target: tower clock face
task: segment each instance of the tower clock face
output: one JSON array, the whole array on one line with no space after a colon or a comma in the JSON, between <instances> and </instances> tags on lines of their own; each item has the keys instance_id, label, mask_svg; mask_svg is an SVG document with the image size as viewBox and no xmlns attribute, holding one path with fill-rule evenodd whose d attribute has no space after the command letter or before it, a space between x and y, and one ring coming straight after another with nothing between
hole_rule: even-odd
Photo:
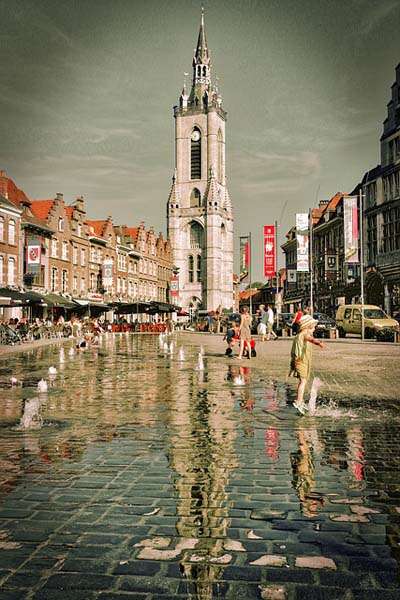
<instances>
[{"instance_id":1,"label":"tower clock face","mask_svg":"<svg viewBox=\"0 0 400 600\"><path fill-rule=\"evenodd\" d=\"M197 131L193 131L192 136L191 134L191 139L194 141L198 141L200 138L200 133Z\"/></svg>"}]
</instances>

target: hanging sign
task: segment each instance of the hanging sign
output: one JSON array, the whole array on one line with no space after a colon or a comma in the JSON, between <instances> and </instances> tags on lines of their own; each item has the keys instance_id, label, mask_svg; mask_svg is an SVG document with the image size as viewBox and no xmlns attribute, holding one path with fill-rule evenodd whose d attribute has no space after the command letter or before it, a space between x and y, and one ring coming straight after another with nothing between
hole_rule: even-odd
<instances>
[{"instance_id":1,"label":"hanging sign","mask_svg":"<svg viewBox=\"0 0 400 600\"><path fill-rule=\"evenodd\" d=\"M345 263L359 263L358 250L358 216L357 197L344 197L343 201L344 215L344 241Z\"/></svg>"},{"instance_id":2,"label":"hanging sign","mask_svg":"<svg viewBox=\"0 0 400 600\"><path fill-rule=\"evenodd\" d=\"M309 272L309 228L308 220L309 222L309 217L308 213L296 213L296 229L297 251L297 272Z\"/></svg>"},{"instance_id":3,"label":"hanging sign","mask_svg":"<svg viewBox=\"0 0 400 600\"><path fill-rule=\"evenodd\" d=\"M276 257L275 238L275 225L265 225L264 228L264 277L269 278L274 277L276 273L275 270Z\"/></svg>"}]
</instances>

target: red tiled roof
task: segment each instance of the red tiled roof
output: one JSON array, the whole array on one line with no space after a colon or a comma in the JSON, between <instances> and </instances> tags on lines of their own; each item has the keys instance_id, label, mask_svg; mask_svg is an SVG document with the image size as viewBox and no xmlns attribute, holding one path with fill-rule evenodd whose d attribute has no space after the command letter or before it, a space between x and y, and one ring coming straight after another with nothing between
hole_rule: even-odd
<instances>
[{"instance_id":1,"label":"red tiled roof","mask_svg":"<svg viewBox=\"0 0 400 600\"><path fill-rule=\"evenodd\" d=\"M138 232L138 228L136 227L125 227L124 230L124 234L130 237L135 240L136 240Z\"/></svg>"},{"instance_id":2,"label":"red tiled roof","mask_svg":"<svg viewBox=\"0 0 400 600\"><path fill-rule=\"evenodd\" d=\"M107 220L88 220L86 222L89 227L93 229L94 234L98 237L103 237L103 233L106 225L107 224Z\"/></svg>"},{"instance_id":3,"label":"red tiled roof","mask_svg":"<svg viewBox=\"0 0 400 600\"><path fill-rule=\"evenodd\" d=\"M3 196L7 197L10 202L19 207L23 204L30 205L30 200L24 192L16 186L13 180L8 177L4 171L0 171L0 192Z\"/></svg>"},{"instance_id":4,"label":"red tiled roof","mask_svg":"<svg viewBox=\"0 0 400 600\"><path fill-rule=\"evenodd\" d=\"M31 204L31 209L34 215L39 218L46 220L51 209L54 203L54 199L50 200L33 200Z\"/></svg>"}]
</instances>

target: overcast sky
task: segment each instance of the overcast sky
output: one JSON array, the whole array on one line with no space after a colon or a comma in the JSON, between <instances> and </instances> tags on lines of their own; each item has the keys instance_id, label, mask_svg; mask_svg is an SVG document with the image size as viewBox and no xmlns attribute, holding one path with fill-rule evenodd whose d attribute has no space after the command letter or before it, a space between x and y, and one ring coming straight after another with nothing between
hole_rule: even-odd
<instances>
[{"instance_id":1,"label":"overcast sky","mask_svg":"<svg viewBox=\"0 0 400 600\"><path fill-rule=\"evenodd\" d=\"M172 108L177 101L185 71L191 72L191 60L198 33L201 3L193 0L0 0L0 165L31 198L49 198L61 191L68 203L83 193L91 218L102 218L112 214L116 223L135 224L142 220L165 232L166 203L174 165L174 126ZM211 0L204 2L208 43L212 54L213 72L219 76L227 117L227 163L228 183L235 213L235 236L253 231L255 268L253 279L260 279L262 270L261 223L280 222L280 243L294 222L294 214L305 210L338 191L350 191L366 171L379 163L379 140L397 64L400 60L400 0Z\"/></svg>"}]
</instances>

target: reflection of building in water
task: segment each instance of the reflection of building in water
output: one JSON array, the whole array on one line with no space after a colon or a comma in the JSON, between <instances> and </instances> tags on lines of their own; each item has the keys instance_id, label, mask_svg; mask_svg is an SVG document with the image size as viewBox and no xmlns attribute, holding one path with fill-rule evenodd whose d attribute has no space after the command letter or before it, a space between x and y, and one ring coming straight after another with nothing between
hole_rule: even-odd
<instances>
[{"instance_id":1,"label":"reflection of building in water","mask_svg":"<svg viewBox=\"0 0 400 600\"><path fill-rule=\"evenodd\" d=\"M210 372L209 390L198 386L195 372L180 371L172 389L170 407L170 464L178 475L175 485L178 496L178 514L177 531L182 538L190 538L198 540L194 550L185 552L181 557L181 567L186 577L194 582L196 598L203 600L211 599L213 582L219 580L224 566L211 562L224 555L224 541L230 523L226 488L231 471L238 465L234 449L236 435L234 417L234 401L228 388L224 388L223 372ZM198 562L189 562L194 553Z\"/></svg>"}]
</instances>

